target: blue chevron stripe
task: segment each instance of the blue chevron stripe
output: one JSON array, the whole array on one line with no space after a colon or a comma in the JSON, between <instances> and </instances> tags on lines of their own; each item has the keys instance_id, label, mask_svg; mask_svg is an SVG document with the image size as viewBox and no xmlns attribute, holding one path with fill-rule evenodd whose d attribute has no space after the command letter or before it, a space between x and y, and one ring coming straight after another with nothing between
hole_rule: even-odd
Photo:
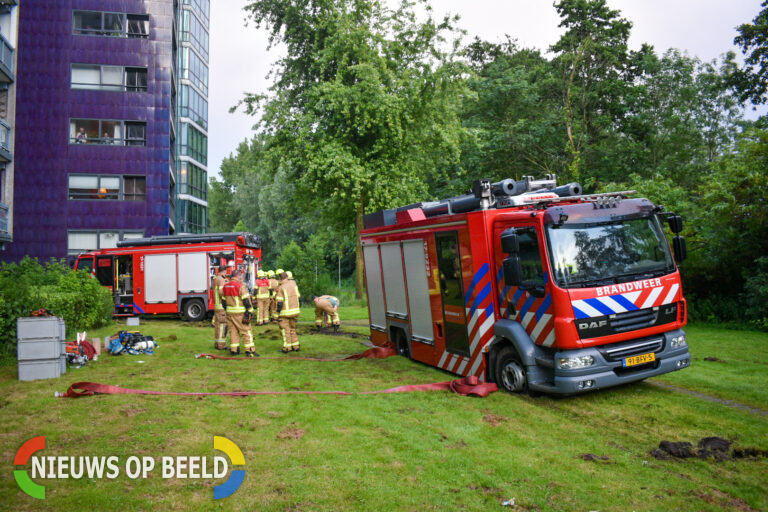
<instances>
[{"instance_id":1,"label":"blue chevron stripe","mask_svg":"<svg viewBox=\"0 0 768 512\"><path fill-rule=\"evenodd\" d=\"M592 299L586 299L583 301L591 306L605 315L609 315L617 313L617 312L613 310L598 299L593 297Z\"/></svg>"},{"instance_id":2,"label":"blue chevron stripe","mask_svg":"<svg viewBox=\"0 0 768 512\"><path fill-rule=\"evenodd\" d=\"M484 288L480 291L475 299L472 304L469 317L471 318L477 308L483 301L491 292L491 285L489 281Z\"/></svg>"},{"instance_id":3,"label":"blue chevron stripe","mask_svg":"<svg viewBox=\"0 0 768 512\"><path fill-rule=\"evenodd\" d=\"M490 268L487 262L481 266L481 267L475 274L471 283L466 292L465 297L465 307L467 307L474 291L475 286L488 274Z\"/></svg>"},{"instance_id":4,"label":"blue chevron stripe","mask_svg":"<svg viewBox=\"0 0 768 512\"><path fill-rule=\"evenodd\" d=\"M536 320L539 321L549 308L552 302L552 298L551 295L547 295L543 302L539 307L536 312Z\"/></svg>"},{"instance_id":5,"label":"blue chevron stripe","mask_svg":"<svg viewBox=\"0 0 768 512\"><path fill-rule=\"evenodd\" d=\"M628 311L634 311L640 309L636 305L627 299L622 295L614 295L609 297L614 300Z\"/></svg>"},{"instance_id":6,"label":"blue chevron stripe","mask_svg":"<svg viewBox=\"0 0 768 512\"><path fill-rule=\"evenodd\" d=\"M535 297L534 296L530 296L526 301L520 311L520 319L522 320L525 316L535 301Z\"/></svg>"}]
</instances>

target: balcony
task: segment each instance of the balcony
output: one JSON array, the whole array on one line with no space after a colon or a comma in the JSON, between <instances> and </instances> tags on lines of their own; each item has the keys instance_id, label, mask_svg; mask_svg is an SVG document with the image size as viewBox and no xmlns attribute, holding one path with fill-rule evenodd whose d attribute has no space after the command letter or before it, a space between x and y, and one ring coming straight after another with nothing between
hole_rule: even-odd
<instances>
[{"instance_id":1,"label":"balcony","mask_svg":"<svg viewBox=\"0 0 768 512\"><path fill-rule=\"evenodd\" d=\"M5 204L0 202L0 243L13 240L12 239L9 233L9 206Z\"/></svg>"},{"instance_id":2,"label":"balcony","mask_svg":"<svg viewBox=\"0 0 768 512\"><path fill-rule=\"evenodd\" d=\"M0 163L7 163L12 161L11 146L11 135L12 133L10 125L0 118Z\"/></svg>"},{"instance_id":3,"label":"balcony","mask_svg":"<svg viewBox=\"0 0 768 512\"><path fill-rule=\"evenodd\" d=\"M13 70L14 49L8 41L0 34L0 83L12 83L15 81L14 68Z\"/></svg>"}]
</instances>

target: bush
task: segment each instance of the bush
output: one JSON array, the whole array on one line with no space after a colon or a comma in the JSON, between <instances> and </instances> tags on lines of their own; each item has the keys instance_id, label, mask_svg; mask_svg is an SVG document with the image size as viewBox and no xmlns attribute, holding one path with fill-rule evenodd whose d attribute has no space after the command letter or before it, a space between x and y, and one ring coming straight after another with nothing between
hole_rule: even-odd
<instances>
[{"instance_id":1,"label":"bush","mask_svg":"<svg viewBox=\"0 0 768 512\"><path fill-rule=\"evenodd\" d=\"M90 329L103 325L111 319L113 311L112 295L85 271L75 272L62 262L53 260L44 266L35 259L26 257L19 263L0 263L0 351L8 353L15 351L16 341L16 318L29 316L30 312L44 307L52 313L63 318L66 324L68 337L74 337L74 332Z\"/></svg>"}]
</instances>

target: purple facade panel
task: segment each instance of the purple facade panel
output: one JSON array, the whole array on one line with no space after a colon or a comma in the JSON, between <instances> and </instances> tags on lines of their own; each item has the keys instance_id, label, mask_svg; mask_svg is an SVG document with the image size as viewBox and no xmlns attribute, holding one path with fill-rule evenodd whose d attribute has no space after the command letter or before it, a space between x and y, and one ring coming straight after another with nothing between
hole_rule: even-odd
<instances>
[{"instance_id":1,"label":"purple facade panel","mask_svg":"<svg viewBox=\"0 0 768 512\"><path fill-rule=\"evenodd\" d=\"M17 83L17 112L15 134L14 240L0 256L3 260L18 261L26 254L43 259L67 257L68 230L120 230L143 231L145 236L168 234L169 198L169 163L173 12L173 0L25 0L20 6ZM96 200L69 200L68 175L72 173L102 175L146 176L146 199L142 201ZM71 64L88 64L147 67L147 92L136 92L71 89ZM146 122L146 143L145 147L87 144L70 144L70 119L96 119ZM149 38L73 35L73 9L149 15Z\"/></svg>"}]
</instances>

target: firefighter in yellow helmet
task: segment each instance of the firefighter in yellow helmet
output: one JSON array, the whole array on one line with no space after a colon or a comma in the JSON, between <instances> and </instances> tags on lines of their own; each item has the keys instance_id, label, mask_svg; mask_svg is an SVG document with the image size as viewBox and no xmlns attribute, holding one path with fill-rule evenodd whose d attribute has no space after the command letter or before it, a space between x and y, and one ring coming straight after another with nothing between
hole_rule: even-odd
<instances>
[{"instance_id":1,"label":"firefighter in yellow helmet","mask_svg":"<svg viewBox=\"0 0 768 512\"><path fill-rule=\"evenodd\" d=\"M213 320L215 341L215 348L219 350L224 350L227 346L226 340L227 336L227 318L226 313L222 304L223 296L223 289L227 281L225 274L227 269L226 265L221 264L218 268L216 275L213 280L214 312Z\"/></svg>"},{"instance_id":2,"label":"firefighter in yellow helmet","mask_svg":"<svg viewBox=\"0 0 768 512\"><path fill-rule=\"evenodd\" d=\"M261 325L269 323L269 316L270 294L269 281L267 278L267 272L260 270L257 275L258 276L255 283L257 289L256 293L257 309L256 325Z\"/></svg>"},{"instance_id":3,"label":"firefighter in yellow helmet","mask_svg":"<svg viewBox=\"0 0 768 512\"><path fill-rule=\"evenodd\" d=\"M248 289L243 281L244 277L243 270L237 269L231 273L232 280L225 285L223 290L224 302L230 334L230 350L233 355L238 355L240 351L240 339L243 339L245 352L247 357L253 357L257 356L255 349L250 323L253 316L253 307Z\"/></svg>"},{"instance_id":4,"label":"firefighter in yellow helmet","mask_svg":"<svg viewBox=\"0 0 768 512\"><path fill-rule=\"evenodd\" d=\"M296 324L300 311L300 293L296 284L289 276L289 272L282 272L279 276L280 282L276 296L279 319L279 324L283 339L283 347L281 351L285 353L292 351L300 351L300 346L296 330Z\"/></svg>"},{"instance_id":5,"label":"firefighter in yellow helmet","mask_svg":"<svg viewBox=\"0 0 768 512\"><path fill-rule=\"evenodd\" d=\"M339 301L336 297L328 295L324 295L322 296L315 296L314 301L316 305L315 310L315 325L318 330L322 328L327 319L329 325L333 325L334 332L338 332L340 325L340 320L338 312Z\"/></svg>"},{"instance_id":6,"label":"firefighter in yellow helmet","mask_svg":"<svg viewBox=\"0 0 768 512\"><path fill-rule=\"evenodd\" d=\"M276 271L269 270L268 272L270 295L270 322L277 322L278 320L276 294L278 289L279 283L278 279L276 278L276 274L282 273L282 269L279 269Z\"/></svg>"}]
</instances>

